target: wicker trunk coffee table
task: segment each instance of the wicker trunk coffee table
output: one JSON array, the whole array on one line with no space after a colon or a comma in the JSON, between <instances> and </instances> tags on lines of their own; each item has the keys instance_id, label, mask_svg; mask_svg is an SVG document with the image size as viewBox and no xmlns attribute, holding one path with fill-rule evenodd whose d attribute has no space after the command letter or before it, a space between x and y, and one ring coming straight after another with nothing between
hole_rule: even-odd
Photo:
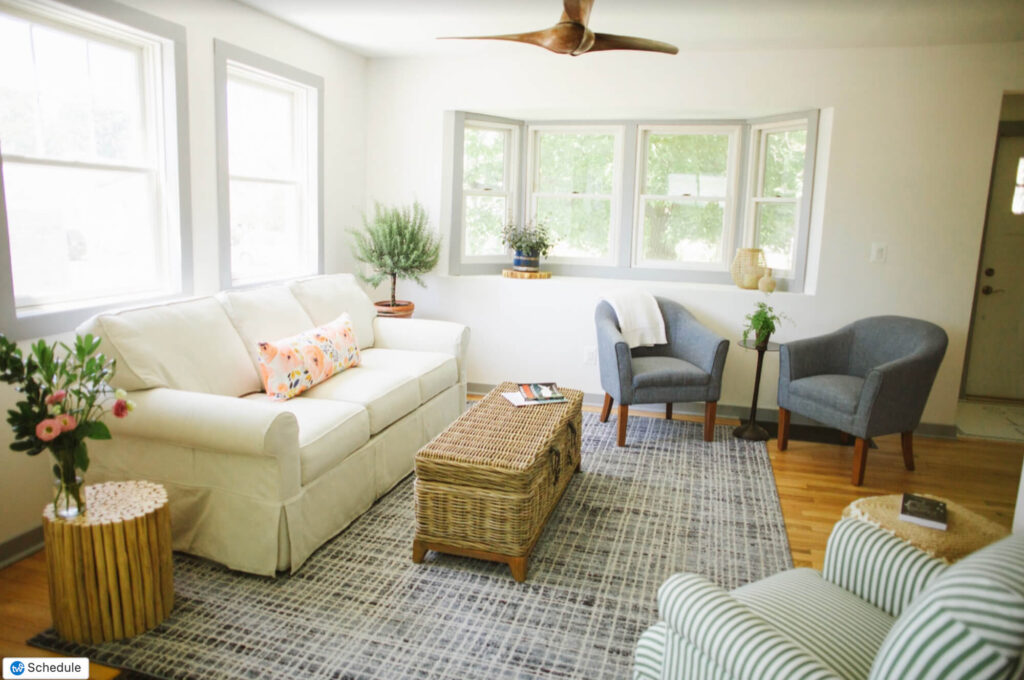
<instances>
[{"instance_id":1,"label":"wicker trunk coffee table","mask_svg":"<svg viewBox=\"0 0 1024 680\"><path fill-rule=\"evenodd\" d=\"M427 550L507 563L516 581L525 581L527 562L547 520L580 463L581 406L582 391L559 388L568 400L562 403L513 407L500 393L518 390L516 383L502 383L417 453L415 491L416 531L413 547L413 562L421 562Z\"/></svg>"}]
</instances>

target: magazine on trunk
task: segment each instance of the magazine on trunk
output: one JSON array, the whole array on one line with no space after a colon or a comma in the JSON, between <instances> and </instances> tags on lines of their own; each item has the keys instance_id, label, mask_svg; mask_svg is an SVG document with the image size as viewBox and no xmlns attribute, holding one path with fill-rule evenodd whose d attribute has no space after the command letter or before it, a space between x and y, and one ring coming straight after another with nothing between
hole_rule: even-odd
<instances>
[{"instance_id":1,"label":"magazine on trunk","mask_svg":"<svg viewBox=\"0 0 1024 680\"><path fill-rule=\"evenodd\" d=\"M565 397L557 389L556 383L552 382L539 382L537 383L524 383L519 385L519 390L526 402L537 403L549 403L562 402L566 401Z\"/></svg>"}]
</instances>

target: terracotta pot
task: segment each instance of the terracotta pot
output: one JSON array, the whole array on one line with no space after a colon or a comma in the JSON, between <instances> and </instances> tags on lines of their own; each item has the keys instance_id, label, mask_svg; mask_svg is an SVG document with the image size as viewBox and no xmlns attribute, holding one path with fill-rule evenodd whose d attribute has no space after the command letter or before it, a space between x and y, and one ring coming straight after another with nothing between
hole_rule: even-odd
<instances>
[{"instance_id":1,"label":"terracotta pot","mask_svg":"<svg viewBox=\"0 0 1024 680\"><path fill-rule=\"evenodd\" d=\"M378 316L384 317L401 318L410 318L413 314L415 304L410 301L397 300L394 307L389 300L375 302L374 305Z\"/></svg>"}]
</instances>

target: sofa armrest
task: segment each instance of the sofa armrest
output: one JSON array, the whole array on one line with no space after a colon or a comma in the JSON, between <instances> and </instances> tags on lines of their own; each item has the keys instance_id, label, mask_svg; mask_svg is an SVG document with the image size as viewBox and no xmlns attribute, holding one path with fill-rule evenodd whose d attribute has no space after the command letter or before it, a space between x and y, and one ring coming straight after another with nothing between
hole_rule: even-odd
<instances>
[{"instance_id":1,"label":"sofa armrest","mask_svg":"<svg viewBox=\"0 0 1024 680\"><path fill-rule=\"evenodd\" d=\"M380 348L439 352L452 355L456 358L459 374L459 381L463 383L467 382L466 367L466 357L470 336L470 329L466 326L458 323L438 320L390 318L377 316L373 319L374 335L374 346Z\"/></svg>"},{"instance_id":2,"label":"sofa armrest","mask_svg":"<svg viewBox=\"0 0 1024 680\"><path fill-rule=\"evenodd\" d=\"M840 677L815 657L810 655L728 592L699 575L682 573L671 576L660 588L658 594L659 611L670 629L687 640L733 678L757 680L778 678L833 679Z\"/></svg>"},{"instance_id":3,"label":"sofa armrest","mask_svg":"<svg viewBox=\"0 0 1024 680\"><path fill-rule=\"evenodd\" d=\"M247 455L275 457L290 453L297 455L298 443L298 425L294 414L274 408L268 403L231 397L163 388L130 392L129 396L138 406L126 418L106 418L113 437L123 434L140 438L165 441L192 448Z\"/></svg>"},{"instance_id":4,"label":"sofa armrest","mask_svg":"<svg viewBox=\"0 0 1024 680\"><path fill-rule=\"evenodd\" d=\"M842 519L834 527L827 544L823 572L823 578L849 591L895 617L899 617L903 610L932 580L946 569L945 564L890 533L868 522L856 519Z\"/></svg>"}]
</instances>

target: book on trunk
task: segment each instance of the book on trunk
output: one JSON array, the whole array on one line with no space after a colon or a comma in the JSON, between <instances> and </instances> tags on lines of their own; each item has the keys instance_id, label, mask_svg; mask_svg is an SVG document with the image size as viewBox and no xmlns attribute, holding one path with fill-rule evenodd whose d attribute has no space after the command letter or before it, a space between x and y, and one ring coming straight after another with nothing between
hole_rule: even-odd
<instances>
[{"instance_id":1,"label":"book on trunk","mask_svg":"<svg viewBox=\"0 0 1024 680\"><path fill-rule=\"evenodd\" d=\"M543 382L539 383L524 383L519 385L519 389L525 401L529 403L554 403L566 401L565 397L557 389L556 383L552 382Z\"/></svg>"},{"instance_id":2,"label":"book on trunk","mask_svg":"<svg viewBox=\"0 0 1024 680\"><path fill-rule=\"evenodd\" d=\"M948 525L946 503L933 499L912 494L904 493L902 499L899 519L926 527L935 529L946 530Z\"/></svg>"}]
</instances>

